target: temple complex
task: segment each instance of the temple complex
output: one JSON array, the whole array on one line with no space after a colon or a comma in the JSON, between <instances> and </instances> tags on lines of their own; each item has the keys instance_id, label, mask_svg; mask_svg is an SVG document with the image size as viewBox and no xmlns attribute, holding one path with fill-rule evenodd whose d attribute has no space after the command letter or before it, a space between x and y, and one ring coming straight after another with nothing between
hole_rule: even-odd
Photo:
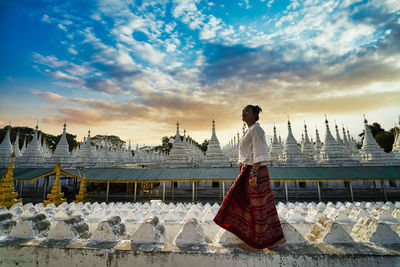
<instances>
[{"instance_id":1,"label":"temple complex","mask_svg":"<svg viewBox=\"0 0 400 267\"><path fill-rule=\"evenodd\" d=\"M49 149L44 138L38 137L39 133L37 125L31 142L27 144L25 137L21 150L19 146L19 134L13 144L10 140L10 127L0 145L0 166L6 167L10 161L11 152L15 153L15 166L20 167L52 167L59 162L66 167L93 167L120 166L128 164L145 164L151 166L162 166L175 168L184 167L211 167L236 166L237 162L240 137L239 133L235 134L228 144L221 149L215 128L215 120L212 121L211 136L205 155L184 130L183 141L179 134L179 122L177 123L176 132L172 148L169 154L154 151L151 147L142 147L140 150L138 144L132 157L130 142L128 148L124 148L122 144L112 144L107 138L92 140L89 131L88 136L84 138L84 142L70 152L69 146L66 136L66 123L64 125L62 134L54 152ZM341 132L335 124L335 139L330 130L328 120L325 118L325 130L324 142L321 141L317 128L315 132L315 143L310 137L306 124L299 144L293 135L290 122L288 122L288 136L283 143L274 126L270 146L267 145L270 166L284 167L341 166L375 166L396 165L400 164L400 135L396 127L392 153L387 153L377 144L364 120L365 136L361 149L357 148L356 142L350 135L343 125Z\"/></svg>"}]
</instances>

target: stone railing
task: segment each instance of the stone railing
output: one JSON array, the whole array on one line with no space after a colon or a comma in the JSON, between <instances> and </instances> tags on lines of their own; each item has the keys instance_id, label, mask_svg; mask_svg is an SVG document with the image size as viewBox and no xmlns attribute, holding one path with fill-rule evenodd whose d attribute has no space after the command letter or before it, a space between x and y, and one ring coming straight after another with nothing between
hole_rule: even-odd
<instances>
[{"instance_id":1,"label":"stone railing","mask_svg":"<svg viewBox=\"0 0 400 267\"><path fill-rule=\"evenodd\" d=\"M16 204L9 209L0 206L0 255L4 257L0 264L15 262L29 264L30 256L38 261L42 254L25 254L19 258L8 252L17 248L68 249L106 249L108 254L110 250L136 251L134 255L150 253L182 252L208 255L218 253L224 254L253 253L242 249L242 241L213 222L214 217L219 208L218 204L199 204L188 203L168 204L156 203L63 203L57 207L53 203L45 207L41 204ZM378 265L391 263L391 259L398 262L400 255L400 202L364 202L292 203L278 203L277 208L287 242L279 246L274 250L283 262L282 254L290 262L287 254L308 256L316 254L321 255L330 255L347 254L352 256L341 263L354 266L354 255L362 255L367 263L373 261ZM260 263L269 262L268 258L253 262L255 266Z\"/></svg>"}]
</instances>

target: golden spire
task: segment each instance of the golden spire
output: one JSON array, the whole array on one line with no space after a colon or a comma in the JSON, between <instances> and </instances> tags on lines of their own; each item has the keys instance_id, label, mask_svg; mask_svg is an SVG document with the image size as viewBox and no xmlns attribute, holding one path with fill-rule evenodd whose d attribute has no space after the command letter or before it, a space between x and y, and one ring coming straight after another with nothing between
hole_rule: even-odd
<instances>
[{"instance_id":1,"label":"golden spire","mask_svg":"<svg viewBox=\"0 0 400 267\"><path fill-rule=\"evenodd\" d=\"M86 180L85 169L83 169L83 175L81 180L80 189L78 195L76 195L76 200L73 202L77 203L82 202L84 203L89 201L89 198L86 189Z\"/></svg>"},{"instance_id":2,"label":"golden spire","mask_svg":"<svg viewBox=\"0 0 400 267\"><path fill-rule=\"evenodd\" d=\"M22 198L16 199L18 197L18 193L14 191L14 183L13 174L14 164L13 162L15 155L14 151L11 155L11 160L7 170L7 172L0 182L0 206L6 206L4 207L9 208L12 206L17 203L22 203Z\"/></svg>"},{"instance_id":3,"label":"golden spire","mask_svg":"<svg viewBox=\"0 0 400 267\"><path fill-rule=\"evenodd\" d=\"M44 200L43 203L46 207L49 204L53 203L54 204L57 206L64 202L66 202L66 199L61 197L65 196L63 192L61 192L60 180L60 176L61 166L59 162L55 168L56 174L56 175L53 186L51 190L51 193L47 195L48 200Z\"/></svg>"}]
</instances>

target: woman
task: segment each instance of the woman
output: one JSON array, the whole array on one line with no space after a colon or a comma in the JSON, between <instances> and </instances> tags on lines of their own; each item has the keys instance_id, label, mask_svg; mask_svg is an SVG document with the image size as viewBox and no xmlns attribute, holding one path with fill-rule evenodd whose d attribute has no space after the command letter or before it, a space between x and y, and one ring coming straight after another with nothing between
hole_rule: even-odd
<instances>
[{"instance_id":1,"label":"woman","mask_svg":"<svg viewBox=\"0 0 400 267\"><path fill-rule=\"evenodd\" d=\"M267 166L268 157L264 132L258 123L259 113L263 110L258 106L247 105L243 110L242 115L242 120L248 125L248 129L240 140L239 149L239 175L225 197L221 206L217 214L214 219L214 222L223 228L231 232L237 236L250 246L257 249L271 248L286 241L283 233L275 205L274 199L270 185L270 181Z\"/></svg>"}]
</instances>

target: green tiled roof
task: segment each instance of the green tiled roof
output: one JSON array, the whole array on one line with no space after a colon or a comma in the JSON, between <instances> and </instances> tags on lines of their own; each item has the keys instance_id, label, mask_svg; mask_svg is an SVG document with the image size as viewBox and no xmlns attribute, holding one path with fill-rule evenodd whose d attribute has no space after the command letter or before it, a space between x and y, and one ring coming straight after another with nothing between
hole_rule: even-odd
<instances>
[{"instance_id":1,"label":"green tiled roof","mask_svg":"<svg viewBox=\"0 0 400 267\"><path fill-rule=\"evenodd\" d=\"M238 168L135 168L109 167L111 168L86 168L86 175L87 182L128 182L167 181L234 181L238 174ZM400 166L361 166L357 167L270 167L269 170L271 180L278 181L289 181L293 180L300 181L329 181L338 180L342 181L359 180L400 180ZM55 169L49 168L16 168L14 171L14 180L21 180L30 181L51 172ZM72 177L81 177L82 170L72 169L62 169L61 174Z\"/></svg>"}]
</instances>

